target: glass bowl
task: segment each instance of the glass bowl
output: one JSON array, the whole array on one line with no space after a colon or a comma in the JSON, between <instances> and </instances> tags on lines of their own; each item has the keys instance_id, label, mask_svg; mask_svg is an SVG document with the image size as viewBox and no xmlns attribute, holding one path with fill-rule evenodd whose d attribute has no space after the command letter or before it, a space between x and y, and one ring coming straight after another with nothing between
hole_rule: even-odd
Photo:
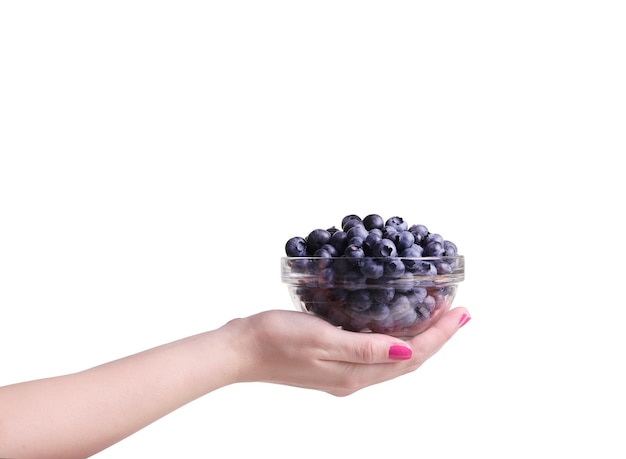
<instances>
[{"instance_id":1,"label":"glass bowl","mask_svg":"<svg viewBox=\"0 0 626 459\"><path fill-rule=\"evenodd\" d=\"M289 294L297 310L316 315L334 325L350 331L382 333L405 339L418 335L434 324L452 305L459 283L463 281L465 269L464 256L411 258L391 257L368 257L356 258L334 257L281 257L281 280L287 285Z\"/></svg>"}]
</instances>

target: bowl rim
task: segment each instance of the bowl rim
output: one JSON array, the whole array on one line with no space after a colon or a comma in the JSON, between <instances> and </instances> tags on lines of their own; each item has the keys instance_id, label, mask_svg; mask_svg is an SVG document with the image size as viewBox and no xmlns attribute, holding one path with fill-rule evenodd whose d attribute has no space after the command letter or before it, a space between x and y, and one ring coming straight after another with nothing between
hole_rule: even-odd
<instances>
[{"instance_id":1,"label":"bowl rim","mask_svg":"<svg viewBox=\"0 0 626 459\"><path fill-rule=\"evenodd\" d=\"M387 261L392 260L423 261L457 261L456 265L450 273L439 273L432 275L420 275L407 272L400 277L386 276L362 285L363 288L375 287L377 285L390 285L417 284L427 286L456 284L465 280L465 258L462 254L453 256L429 257L361 257L357 258L339 257L293 257L285 256L281 257L281 279L283 283L290 285L300 285L304 282L308 284L313 283L323 286L324 282L317 282L321 270L315 270L311 272L290 269L293 261L329 261L343 260L347 262L365 260L374 260ZM337 287L362 284L341 280L332 283L328 286Z\"/></svg>"},{"instance_id":2,"label":"bowl rim","mask_svg":"<svg viewBox=\"0 0 626 459\"><path fill-rule=\"evenodd\" d=\"M282 256L281 259L290 260L326 260L324 259L333 260L339 260L343 259L348 260L373 259L388 260L396 259L407 260L424 260L428 261L432 260L455 259L465 259L464 255L456 255L452 256L428 257L403 257L397 256L391 257L375 257L367 256L355 258L350 258L342 256L340 257L320 257L308 256L304 257L294 256Z\"/></svg>"}]
</instances>

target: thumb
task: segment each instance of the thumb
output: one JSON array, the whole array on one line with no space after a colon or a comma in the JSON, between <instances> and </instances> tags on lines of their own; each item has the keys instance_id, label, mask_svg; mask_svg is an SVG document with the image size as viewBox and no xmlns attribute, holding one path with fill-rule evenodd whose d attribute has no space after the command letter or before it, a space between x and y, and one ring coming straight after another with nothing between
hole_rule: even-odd
<instances>
[{"instance_id":1,"label":"thumb","mask_svg":"<svg viewBox=\"0 0 626 459\"><path fill-rule=\"evenodd\" d=\"M363 333L348 331L337 329L338 339L334 340L336 345L331 352L331 359L334 360L362 364L376 364L411 359L413 351L409 343L400 339L382 334L372 333Z\"/></svg>"},{"instance_id":2,"label":"thumb","mask_svg":"<svg viewBox=\"0 0 626 459\"><path fill-rule=\"evenodd\" d=\"M431 327L410 340L405 341L388 335L373 333L360 333L336 329L337 337L334 341L336 345L331 352L330 359L344 362L367 364L386 363L405 360L415 359L420 362L424 362L435 353L471 318L468 311L461 306L447 312Z\"/></svg>"}]
</instances>

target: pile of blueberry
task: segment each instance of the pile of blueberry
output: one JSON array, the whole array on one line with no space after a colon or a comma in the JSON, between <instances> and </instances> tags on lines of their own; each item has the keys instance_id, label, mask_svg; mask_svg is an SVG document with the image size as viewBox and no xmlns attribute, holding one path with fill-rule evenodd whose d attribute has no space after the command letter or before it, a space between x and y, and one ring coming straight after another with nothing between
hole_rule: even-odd
<instances>
[{"instance_id":1,"label":"pile of blueberry","mask_svg":"<svg viewBox=\"0 0 626 459\"><path fill-rule=\"evenodd\" d=\"M319 315L334 324L348 330L381 332L401 336L411 336L419 333L449 308L461 276L452 281L446 280L463 269L456 245L421 224L410 225L400 217L396 216L386 219L377 214L370 214L363 218L353 214L343 217L340 228L314 229L308 235L291 237L286 243L283 276L291 285L292 294L304 310Z\"/></svg>"}]
</instances>

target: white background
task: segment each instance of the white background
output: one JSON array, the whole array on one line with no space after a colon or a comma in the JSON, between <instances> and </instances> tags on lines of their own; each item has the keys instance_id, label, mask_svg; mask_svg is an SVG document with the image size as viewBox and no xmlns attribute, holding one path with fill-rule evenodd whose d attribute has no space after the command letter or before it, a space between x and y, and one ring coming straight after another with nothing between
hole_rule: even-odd
<instances>
[{"instance_id":1,"label":"white background","mask_svg":"<svg viewBox=\"0 0 626 459\"><path fill-rule=\"evenodd\" d=\"M624 168L626 114L625 15L620 1L551 1L502 2L238 1L1 2L0 10L0 384L72 372L223 324L226 320L272 308L292 309L278 271L285 240L316 228L338 225L345 214L399 216L453 239L467 259L467 274L454 304L468 306L474 319L417 372L344 398L293 388L252 383L224 388L199 399L96 456L104 458L239 457L266 453L274 458L312 457L568 457L625 458L624 333Z\"/></svg>"}]
</instances>

